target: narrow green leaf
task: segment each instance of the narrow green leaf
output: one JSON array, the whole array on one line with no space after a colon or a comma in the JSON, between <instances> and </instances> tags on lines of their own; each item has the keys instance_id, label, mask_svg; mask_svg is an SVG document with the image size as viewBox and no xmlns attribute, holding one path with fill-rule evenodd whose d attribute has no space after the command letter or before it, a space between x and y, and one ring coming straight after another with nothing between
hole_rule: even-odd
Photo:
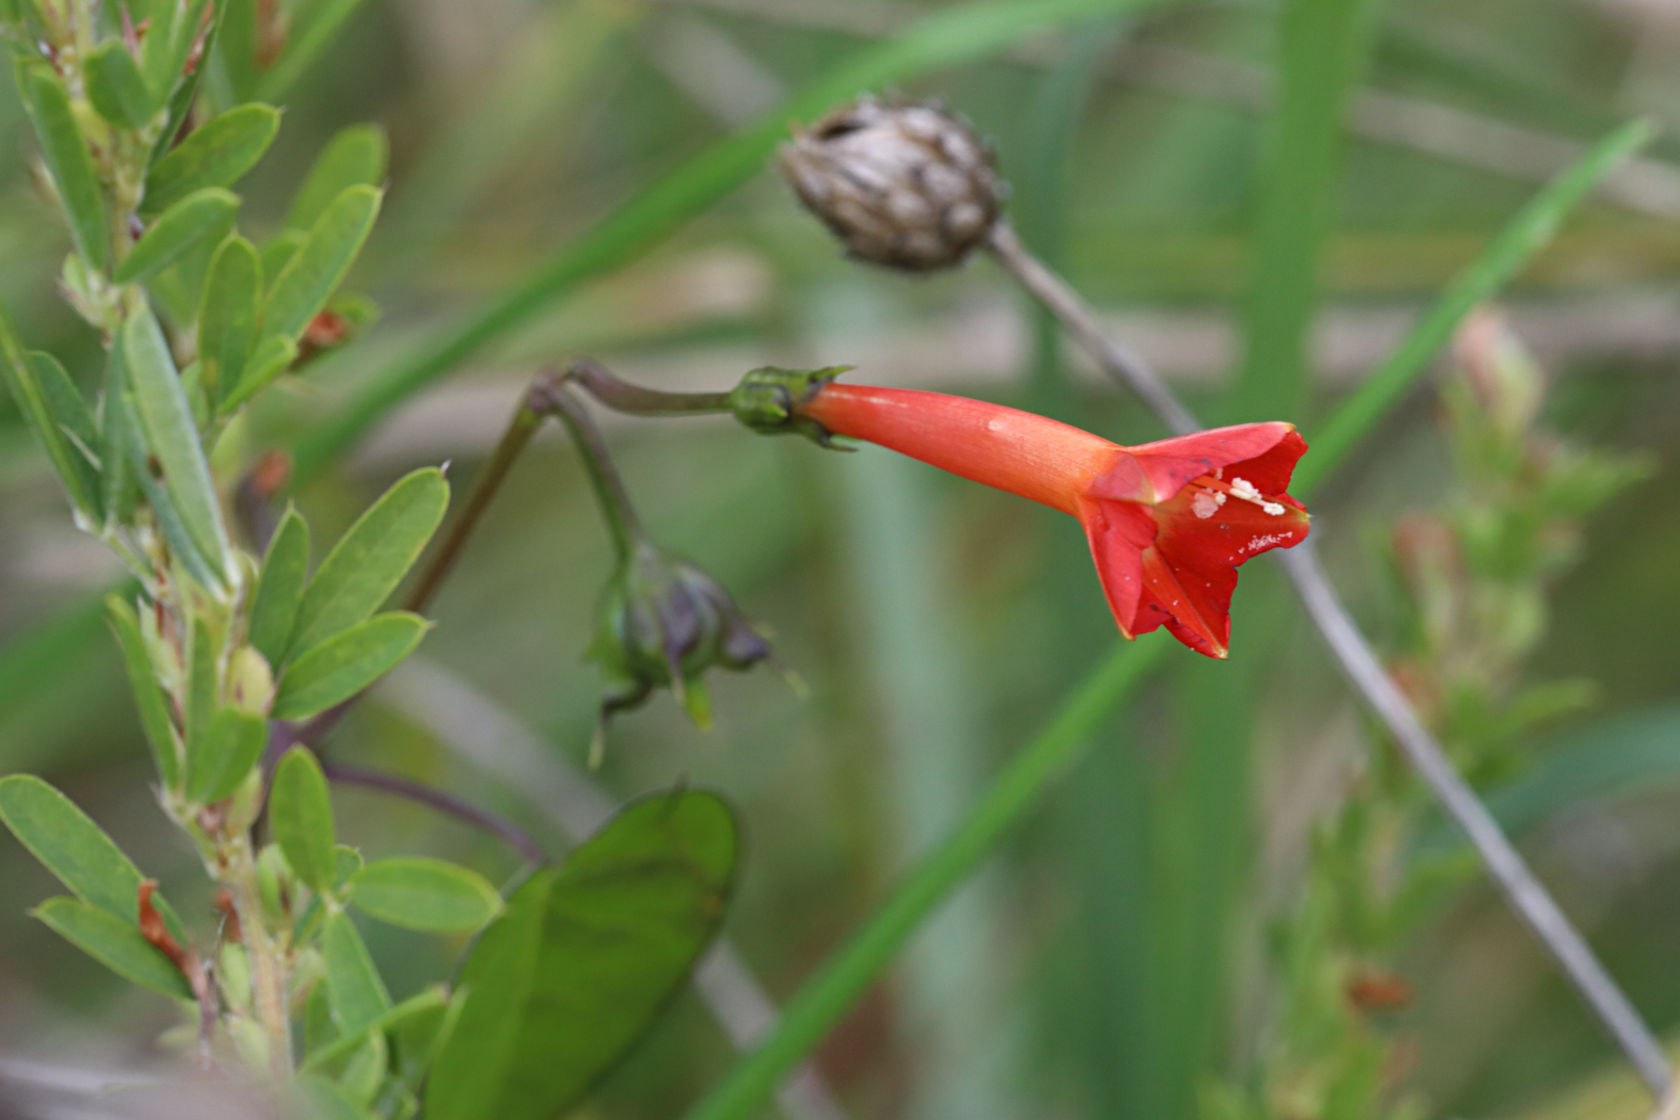
<instances>
[{"instance_id":1,"label":"narrow green leaf","mask_svg":"<svg viewBox=\"0 0 1680 1120\"><path fill-rule=\"evenodd\" d=\"M104 406L113 426L109 434L113 445L119 445L129 450L129 475L150 507L158 529L175 559L200 586L209 588L218 586L222 580L205 558L190 533L171 495L165 490L161 476L153 473L159 466L147 450L133 390L125 385L119 396L107 398Z\"/></svg>"},{"instance_id":2,"label":"narrow green leaf","mask_svg":"<svg viewBox=\"0 0 1680 1120\"><path fill-rule=\"evenodd\" d=\"M1251 277L1245 312L1245 362L1234 394L1233 413L1242 416L1298 416L1306 404L1311 385L1308 344L1311 321L1319 300L1319 273L1323 246L1331 232L1340 195L1340 154L1345 102L1364 67L1377 0L1286 0L1279 11L1279 87L1262 158Z\"/></svg>"},{"instance_id":3,"label":"narrow green leaf","mask_svg":"<svg viewBox=\"0 0 1680 1120\"><path fill-rule=\"evenodd\" d=\"M339 1031L331 1009L328 984L323 981L313 985L306 1001L303 1019L303 1053L305 1057L302 1069L312 1069L309 1059L318 1051L326 1047L339 1037ZM311 899L311 909L320 905L320 899Z\"/></svg>"},{"instance_id":4,"label":"narrow green leaf","mask_svg":"<svg viewBox=\"0 0 1680 1120\"><path fill-rule=\"evenodd\" d=\"M126 921L98 908L68 897L56 897L41 903L30 913L54 931L123 978L164 995L186 1000L194 999L191 990L183 974L166 955L145 939L133 918Z\"/></svg>"},{"instance_id":5,"label":"narrow green leaf","mask_svg":"<svg viewBox=\"0 0 1680 1120\"><path fill-rule=\"evenodd\" d=\"M101 519L102 492L99 470L97 466L99 440L94 419L87 402L56 358L44 352L31 352L28 357L31 373L54 425L54 445L49 448L49 457L74 505L87 513L95 524Z\"/></svg>"},{"instance_id":6,"label":"narrow green leaf","mask_svg":"<svg viewBox=\"0 0 1680 1120\"><path fill-rule=\"evenodd\" d=\"M181 32L175 40L177 63L172 72L176 77L160 86L147 80L163 95L167 103L167 116L148 156L147 165L152 166L164 157L179 135L189 112L197 99L197 93L208 66L200 64L186 72L186 62L201 27L205 28L202 40L204 59L212 57L220 21L212 20L206 28L202 20L208 8L221 8L222 0L201 0L200 5L190 13L188 23L180 26ZM146 73L146 55L142 48L142 74Z\"/></svg>"},{"instance_id":7,"label":"narrow green leaf","mask_svg":"<svg viewBox=\"0 0 1680 1120\"><path fill-rule=\"evenodd\" d=\"M287 649L307 575L310 547L310 537L307 523L295 508L288 508L272 538L264 558L250 616L248 642L263 655L277 676L283 666L283 656Z\"/></svg>"},{"instance_id":8,"label":"narrow green leaf","mask_svg":"<svg viewBox=\"0 0 1680 1120\"><path fill-rule=\"evenodd\" d=\"M457 987L464 1001L459 1023L439 1057L428 1084L427 1116L435 1120L491 1115L508 1120L540 1120L565 1112L639 1039L681 986L721 922L734 883L739 853L738 824L727 802L705 791L679 791L635 801L570 855L558 871L539 873L513 896L502 918L485 931L469 955Z\"/></svg>"},{"instance_id":9,"label":"narrow green leaf","mask_svg":"<svg viewBox=\"0 0 1680 1120\"><path fill-rule=\"evenodd\" d=\"M178 786L181 768L182 748L171 719L167 699L151 668L151 663L134 610L119 594L113 593L105 598L107 617L123 656L126 673L135 697L142 727L158 773L165 789L173 790Z\"/></svg>"},{"instance_id":10,"label":"narrow green leaf","mask_svg":"<svg viewBox=\"0 0 1680 1120\"><path fill-rule=\"evenodd\" d=\"M445 861L423 857L380 859L366 865L350 879L350 901L364 912L390 924L427 932L473 932L492 920L502 908L502 901L496 889L477 872Z\"/></svg>"},{"instance_id":11,"label":"narrow green leaf","mask_svg":"<svg viewBox=\"0 0 1680 1120\"><path fill-rule=\"evenodd\" d=\"M201 377L209 399L218 404L238 385L250 357L258 326L260 287L260 263L255 249L247 239L235 235L222 242L212 258L198 315L198 353L202 368Z\"/></svg>"},{"instance_id":12,"label":"narrow green leaf","mask_svg":"<svg viewBox=\"0 0 1680 1120\"><path fill-rule=\"evenodd\" d=\"M269 821L272 834L297 877L318 893L330 892L336 884L335 833L329 792L325 778L312 752L302 748L294 748L283 755L275 771L269 793Z\"/></svg>"},{"instance_id":13,"label":"narrow green leaf","mask_svg":"<svg viewBox=\"0 0 1680 1120\"><path fill-rule=\"evenodd\" d=\"M308 238L308 231L286 229L274 235L259 247L261 274L265 283L269 283L280 274Z\"/></svg>"},{"instance_id":14,"label":"narrow green leaf","mask_svg":"<svg viewBox=\"0 0 1680 1120\"><path fill-rule=\"evenodd\" d=\"M443 519L449 497L449 486L440 470L425 467L402 478L358 518L329 553L305 589L295 624L292 649L303 653L350 626L363 621L380 607L412 566Z\"/></svg>"},{"instance_id":15,"label":"narrow green leaf","mask_svg":"<svg viewBox=\"0 0 1680 1120\"><path fill-rule=\"evenodd\" d=\"M220 241L234 225L239 205L239 198L224 188L210 187L187 195L159 215L129 253L115 268L112 278L118 283L133 283L141 281L169 266L191 249L202 243Z\"/></svg>"},{"instance_id":16,"label":"narrow green leaf","mask_svg":"<svg viewBox=\"0 0 1680 1120\"><path fill-rule=\"evenodd\" d=\"M0 778L0 818L23 846L81 900L131 924L137 920L139 888L144 876L101 828L64 795L39 777L19 774Z\"/></svg>"},{"instance_id":17,"label":"narrow green leaf","mask_svg":"<svg viewBox=\"0 0 1680 1120\"><path fill-rule=\"evenodd\" d=\"M185 658L187 668L183 720L185 732L187 784L191 787L193 771L200 767L193 759L201 754L200 741L207 735L212 716L221 705L217 679L217 649L203 618L194 618L189 632Z\"/></svg>"},{"instance_id":18,"label":"narrow green leaf","mask_svg":"<svg viewBox=\"0 0 1680 1120\"><path fill-rule=\"evenodd\" d=\"M1650 142L1657 133L1650 121L1638 120L1621 127L1592 147L1581 159L1549 182L1506 224L1479 255L1458 274L1427 314L1417 322L1383 364L1311 434L1312 453L1303 459L1294 476L1290 491L1300 497L1313 489L1331 468L1341 463L1415 383L1469 312L1493 296L1541 249L1550 242L1568 213L1581 202L1615 165Z\"/></svg>"},{"instance_id":19,"label":"narrow green leaf","mask_svg":"<svg viewBox=\"0 0 1680 1120\"><path fill-rule=\"evenodd\" d=\"M100 416L101 506L106 525L128 524L138 504L140 491L133 462L141 455L141 442L122 365L122 345L112 345L107 352L104 386L104 402Z\"/></svg>"},{"instance_id":20,"label":"narrow green leaf","mask_svg":"<svg viewBox=\"0 0 1680 1120\"><path fill-rule=\"evenodd\" d=\"M94 48L84 61L83 72L88 98L103 117L116 127L133 130L145 126L161 107L162 102L147 86L134 57L120 39L111 39Z\"/></svg>"},{"instance_id":21,"label":"narrow green leaf","mask_svg":"<svg viewBox=\"0 0 1680 1120\"><path fill-rule=\"evenodd\" d=\"M297 359L298 347L294 340L276 335L271 335L262 339L251 354L241 378L222 401L222 412L229 413L240 407L287 371Z\"/></svg>"},{"instance_id":22,"label":"narrow green leaf","mask_svg":"<svg viewBox=\"0 0 1680 1120\"><path fill-rule=\"evenodd\" d=\"M41 145L43 159L64 207L78 252L93 270L103 270L109 258L109 241L103 197L87 142L76 123L68 94L51 69L43 65L20 66L18 75L22 101Z\"/></svg>"},{"instance_id":23,"label":"narrow green leaf","mask_svg":"<svg viewBox=\"0 0 1680 1120\"><path fill-rule=\"evenodd\" d=\"M267 723L260 715L230 706L218 709L210 716L203 735L189 742L185 791L189 800L201 804L211 804L233 794L249 775L260 759L267 741Z\"/></svg>"},{"instance_id":24,"label":"narrow green leaf","mask_svg":"<svg viewBox=\"0 0 1680 1120\"><path fill-rule=\"evenodd\" d=\"M282 676L271 714L276 719L302 719L317 714L359 693L399 663L419 644L429 626L419 615L392 611L351 627L301 654L289 664Z\"/></svg>"},{"instance_id":25,"label":"narrow green leaf","mask_svg":"<svg viewBox=\"0 0 1680 1120\"><path fill-rule=\"evenodd\" d=\"M148 31L142 45L141 66L149 88L172 94L187 76L185 70L192 47L204 22L203 18L211 0L187 0L183 3L167 0L154 6Z\"/></svg>"},{"instance_id":26,"label":"narrow green leaf","mask_svg":"<svg viewBox=\"0 0 1680 1120\"><path fill-rule=\"evenodd\" d=\"M391 1007L390 996L349 914L340 911L328 914L322 927L321 944L331 1009L340 1029L342 1039L350 1039L353 1046L364 1031Z\"/></svg>"},{"instance_id":27,"label":"narrow green leaf","mask_svg":"<svg viewBox=\"0 0 1680 1120\"><path fill-rule=\"evenodd\" d=\"M231 553L214 486L193 416L160 326L148 309L134 313L123 329L124 367L146 445L147 462L161 469L161 481L189 535L218 582L225 582Z\"/></svg>"},{"instance_id":28,"label":"narrow green leaf","mask_svg":"<svg viewBox=\"0 0 1680 1120\"><path fill-rule=\"evenodd\" d=\"M68 438L81 459L92 469L98 462L97 450L99 438L95 418L87 401L56 357L46 352L34 351L29 354L32 371L40 385L50 411L61 433ZM97 476L90 480L96 484Z\"/></svg>"},{"instance_id":29,"label":"narrow green leaf","mask_svg":"<svg viewBox=\"0 0 1680 1120\"><path fill-rule=\"evenodd\" d=\"M89 517L94 517L101 504L101 494L88 486L90 467L85 456L76 449L66 434L53 402L53 393L43 383L39 375L42 371L22 347L4 310L0 306L0 372L10 393L37 440L42 446L66 490L74 508Z\"/></svg>"},{"instance_id":30,"label":"narrow green leaf","mask_svg":"<svg viewBox=\"0 0 1680 1120\"><path fill-rule=\"evenodd\" d=\"M237 105L195 130L154 164L147 175L141 210L144 215L160 212L196 191L210 187L229 187L247 173L265 153L279 128L280 112L272 106L255 103Z\"/></svg>"},{"instance_id":31,"label":"narrow green leaf","mask_svg":"<svg viewBox=\"0 0 1680 1120\"><path fill-rule=\"evenodd\" d=\"M291 230L308 231L316 225L331 203L349 189L358 186L379 187L385 179L388 156L388 143L383 129L376 125L362 124L342 129L333 137L312 166L299 189L287 214L286 225Z\"/></svg>"},{"instance_id":32,"label":"narrow green leaf","mask_svg":"<svg viewBox=\"0 0 1680 1120\"><path fill-rule=\"evenodd\" d=\"M306 240L273 280L263 310L263 332L296 340L313 317L320 312L344 278L369 235L382 199L379 189L359 185L345 190L329 205L312 228Z\"/></svg>"}]
</instances>

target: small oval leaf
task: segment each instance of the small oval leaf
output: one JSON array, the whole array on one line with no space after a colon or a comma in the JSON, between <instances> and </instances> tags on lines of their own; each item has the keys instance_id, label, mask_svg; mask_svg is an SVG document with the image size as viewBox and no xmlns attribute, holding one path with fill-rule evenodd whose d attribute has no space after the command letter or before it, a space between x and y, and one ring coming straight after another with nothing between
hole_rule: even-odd
<instances>
[{"instance_id":1,"label":"small oval leaf","mask_svg":"<svg viewBox=\"0 0 1680 1120\"><path fill-rule=\"evenodd\" d=\"M0 778L0 817L21 844L78 898L119 919L135 922L138 911L138 891L144 876L107 834L60 791L36 776L19 774Z\"/></svg>"},{"instance_id":2,"label":"small oval leaf","mask_svg":"<svg viewBox=\"0 0 1680 1120\"><path fill-rule=\"evenodd\" d=\"M186 1000L194 998L185 976L164 953L148 941L133 920L125 921L89 904L67 897L57 897L41 903L31 913L54 931L123 978L164 995Z\"/></svg>"},{"instance_id":3,"label":"small oval leaf","mask_svg":"<svg viewBox=\"0 0 1680 1120\"><path fill-rule=\"evenodd\" d=\"M120 39L111 39L93 49L84 61L83 74L89 100L105 119L118 127L133 130L145 126L161 107L161 102L146 85L137 62Z\"/></svg>"},{"instance_id":4,"label":"small oval leaf","mask_svg":"<svg viewBox=\"0 0 1680 1120\"><path fill-rule=\"evenodd\" d=\"M26 110L38 138L45 163L70 222L72 236L79 253L93 270L103 270L109 258L109 240L103 196L86 139L76 124L68 94L52 70L42 64L22 66L19 82Z\"/></svg>"},{"instance_id":5,"label":"small oval leaf","mask_svg":"<svg viewBox=\"0 0 1680 1120\"><path fill-rule=\"evenodd\" d=\"M128 679L135 697L142 727L162 783L166 789L173 790L178 786L181 768L182 747L171 720L167 699L152 670L151 663L133 608L115 592L105 599L107 617L121 650Z\"/></svg>"},{"instance_id":6,"label":"small oval leaf","mask_svg":"<svg viewBox=\"0 0 1680 1120\"><path fill-rule=\"evenodd\" d=\"M259 311L260 262L250 241L236 235L225 239L212 257L199 310L198 325L198 353L202 368L201 378L215 411L220 411L219 404L238 383L250 356L256 334Z\"/></svg>"},{"instance_id":7,"label":"small oval leaf","mask_svg":"<svg viewBox=\"0 0 1680 1120\"><path fill-rule=\"evenodd\" d=\"M287 751L275 769L269 796L269 822L272 833L297 877L319 894L332 890L336 881L335 832L328 786L318 762L309 750L299 747Z\"/></svg>"},{"instance_id":8,"label":"small oval leaf","mask_svg":"<svg viewBox=\"0 0 1680 1120\"><path fill-rule=\"evenodd\" d=\"M240 407L291 367L298 356L298 347L294 340L271 334L259 343L251 354L241 378L221 402L222 413L230 413Z\"/></svg>"},{"instance_id":9,"label":"small oval leaf","mask_svg":"<svg viewBox=\"0 0 1680 1120\"><path fill-rule=\"evenodd\" d=\"M247 777L260 759L267 740L267 723L261 716L235 707L222 707L210 716L203 734L190 742L186 770L186 794L190 801L202 804L214 803L232 794Z\"/></svg>"},{"instance_id":10,"label":"small oval leaf","mask_svg":"<svg viewBox=\"0 0 1680 1120\"><path fill-rule=\"evenodd\" d=\"M367 617L380 607L411 567L443 519L449 497L449 486L440 470L425 467L402 478L356 520L323 561L306 588L297 615L291 648L301 654Z\"/></svg>"},{"instance_id":11,"label":"small oval leaf","mask_svg":"<svg viewBox=\"0 0 1680 1120\"><path fill-rule=\"evenodd\" d=\"M162 482L183 525L215 579L223 581L229 568L230 549L214 485L191 410L168 345L157 322L148 309L131 316L123 330L124 368L145 445L146 460L161 468Z\"/></svg>"},{"instance_id":12,"label":"small oval leaf","mask_svg":"<svg viewBox=\"0 0 1680 1120\"><path fill-rule=\"evenodd\" d=\"M381 202L381 191L369 186L355 186L344 191L325 209L306 239L273 280L263 310L263 333L296 340L313 317L320 312L343 280L370 233Z\"/></svg>"},{"instance_id":13,"label":"small oval leaf","mask_svg":"<svg viewBox=\"0 0 1680 1120\"><path fill-rule=\"evenodd\" d=\"M367 914L396 926L427 932L473 932L492 920L502 908L500 894L484 877L465 867L426 857L401 857L370 862L350 879L350 901Z\"/></svg>"},{"instance_id":14,"label":"small oval leaf","mask_svg":"<svg viewBox=\"0 0 1680 1120\"><path fill-rule=\"evenodd\" d=\"M195 192L177 202L159 216L114 271L113 278L117 283L132 283L140 281L166 268L195 246L208 241L213 243L227 234L237 217L239 198L224 188L211 187Z\"/></svg>"},{"instance_id":15,"label":"small oval leaf","mask_svg":"<svg viewBox=\"0 0 1680 1120\"><path fill-rule=\"evenodd\" d=\"M307 523L294 507L289 507L276 529L264 558L250 616L247 641L267 660L277 675L281 670L308 573L310 538Z\"/></svg>"},{"instance_id":16,"label":"small oval leaf","mask_svg":"<svg viewBox=\"0 0 1680 1120\"><path fill-rule=\"evenodd\" d=\"M295 197L286 219L286 227L297 230L308 230L314 226L331 203L348 189L357 186L379 186L385 177L389 145L383 130L376 125L362 124L347 127L336 134L315 161Z\"/></svg>"},{"instance_id":17,"label":"small oval leaf","mask_svg":"<svg viewBox=\"0 0 1680 1120\"><path fill-rule=\"evenodd\" d=\"M99 440L95 420L87 402L56 358L44 352L31 352L28 357L30 373L39 392L50 429L42 440L50 459L73 504L97 522L101 516L103 493L97 461Z\"/></svg>"},{"instance_id":18,"label":"small oval leaf","mask_svg":"<svg viewBox=\"0 0 1680 1120\"><path fill-rule=\"evenodd\" d=\"M295 720L310 717L355 695L403 660L420 642L428 627L419 616L403 612L382 614L346 630L297 657L283 673L271 712L273 718Z\"/></svg>"},{"instance_id":19,"label":"small oval leaf","mask_svg":"<svg viewBox=\"0 0 1680 1120\"><path fill-rule=\"evenodd\" d=\"M237 105L195 130L155 163L147 175L141 213L154 215L202 188L231 186L255 165L271 144L280 123L280 112L272 106L256 103Z\"/></svg>"},{"instance_id":20,"label":"small oval leaf","mask_svg":"<svg viewBox=\"0 0 1680 1120\"><path fill-rule=\"evenodd\" d=\"M392 1006L390 996L351 918L340 910L329 914L323 923L321 941L330 1008L339 1028L339 1038L354 1043L355 1039Z\"/></svg>"}]
</instances>

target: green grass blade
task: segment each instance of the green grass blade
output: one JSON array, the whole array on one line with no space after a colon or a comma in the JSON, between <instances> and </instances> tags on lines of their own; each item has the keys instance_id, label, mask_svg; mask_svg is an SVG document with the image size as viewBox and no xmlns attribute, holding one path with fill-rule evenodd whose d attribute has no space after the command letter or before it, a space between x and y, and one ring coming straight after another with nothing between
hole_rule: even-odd
<instances>
[{"instance_id":1,"label":"green grass blade","mask_svg":"<svg viewBox=\"0 0 1680 1120\"><path fill-rule=\"evenodd\" d=\"M1657 132L1649 121L1637 120L1618 129L1591 148L1578 162L1554 178L1498 233L1481 254L1457 275L1434 306L1410 331L1385 362L1322 424L1307 433L1313 448L1297 468L1291 490L1298 497L1308 493L1366 437L1421 376L1467 314L1509 282L1531 258L1551 240L1564 219L1616 164L1651 141Z\"/></svg>"},{"instance_id":2,"label":"green grass blade","mask_svg":"<svg viewBox=\"0 0 1680 1120\"><path fill-rule=\"evenodd\" d=\"M368 380L338 416L305 432L294 450L295 480L306 482L392 408L490 344L528 322L584 282L638 256L761 170L768 155L786 134L788 121L815 117L832 104L931 70L970 61L1008 46L1030 32L1106 13L1142 7L1148 0L1039 0L1031 5L1012 2L971 5L925 19L896 39L867 48L814 81L759 123L720 140L626 203L542 266L508 294L459 325L438 334Z\"/></svg>"},{"instance_id":3,"label":"green grass blade","mask_svg":"<svg viewBox=\"0 0 1680 1120\"><path fill-rule=\"evenodd\" d=\"M737 1066L688 1116L686 1120L744 1120L755 1117L785 1074L824 1036L880 974L912 934L1038 802L1043 790L1082 756L1106 714L1135 688L1164 655L1167 645L1158 641L1142 646L1124 645L1114 651L1068 700L1054 720L997 777L959 825L907 875L883 905L789 1002L773 1033Z\"/></svg>"},{"instance_id":4,"label":"green grass blade","mask_svg":"<svg viewBox=\"0 0 1680 1120\"><path fill-rule=\"evenodd\" d=\"M1296 416L1307 402L1311 384L1309 365L1310 325L1319 300L1319 264L1339 200L1342 121L1348 96L1365 65L1374 0L1287 0L1280 13L1280 88L1264 151L1253 250L1252 273L1245 317L1246 349L1242 373L1235 392L1233 415L1258 419Z\"/></svg>"}]
</instances>

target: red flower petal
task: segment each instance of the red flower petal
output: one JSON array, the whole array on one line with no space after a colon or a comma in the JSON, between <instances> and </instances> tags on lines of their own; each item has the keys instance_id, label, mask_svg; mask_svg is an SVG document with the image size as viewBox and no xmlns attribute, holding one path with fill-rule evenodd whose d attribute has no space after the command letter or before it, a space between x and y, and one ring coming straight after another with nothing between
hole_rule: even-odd
<instances>
[{"instance_id":1,"label":"red flower petal","mask_svg":"<svg viewBox=\"0 0 1680 1120\"><path fill-rule=\"evenodd\" d=\"M1138 635L1137 613L1143 592L1141 556L1155 535L1156 525L1145 508L1133 502L1088 502L1081 505L1080 519L1085 529L1104 594L1120 630L1129 638Z\"/></svg>"},{"instance_id":2,"label":"red flower petal","mask_svg":"<svg viewBox=\"0 0 1680 1120\"><path fill-rule=\"evenodd\" d=\"M1139 614L1140 631L1163 625L1186 646L1209 657L1221 659L1227 657L1230 631L1229 604L1237 582L1236 568L1226 564L1177 565L1158 548L1147 549L1141 560L1146 592Z\"/></svg>"},{"instance_id":3,"label":"red flower petal","mask_svg":"<svg viewBox=\"0 0 1680 1120\"><path fill-rule=\"evenodd\" d=\"M1281 421L1228 426L1161 440L1124 449L1137 465L1121 464L1097 480L1088 491L1090 496L1157 503L1170 499L1194 478L1240 464L1247 471L1251 463L1265 470L1267 484L1256 478L1249 478L1263 494L1285 490L1289 473L1307 447L1290 424ZM1138 469L1148 483L1148 491L1139 492Z\"/></svg>"}]
</instances>

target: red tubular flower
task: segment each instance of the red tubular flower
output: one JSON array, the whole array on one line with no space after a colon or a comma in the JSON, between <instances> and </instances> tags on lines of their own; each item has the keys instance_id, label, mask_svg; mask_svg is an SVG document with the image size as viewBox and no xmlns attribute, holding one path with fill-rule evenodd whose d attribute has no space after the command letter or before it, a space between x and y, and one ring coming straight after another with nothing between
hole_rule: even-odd
<instances>
[{"instance_id":1,"label":"red tubular flower","mask_svg":"<svg viewBox=\"0 0 1680 1120\"><path fill-rule=\"evenodd\" d=\"M1275 422L1232 425L1128 448L1062 423L1007 407L944 394L828 382L795 409L827 432L879 444L963 477L1037 501L1077 517L1085 529L1107 601L1122 632L1130 638L1165 625L1185 646L1209 656L1223 659L1228 652L1230 600L1241 563L1272 548L1292 546L1307 537L1309 515L1286 491L1292 470L1308 446L1290 423Z\"/></svg>"}]
</instances>

